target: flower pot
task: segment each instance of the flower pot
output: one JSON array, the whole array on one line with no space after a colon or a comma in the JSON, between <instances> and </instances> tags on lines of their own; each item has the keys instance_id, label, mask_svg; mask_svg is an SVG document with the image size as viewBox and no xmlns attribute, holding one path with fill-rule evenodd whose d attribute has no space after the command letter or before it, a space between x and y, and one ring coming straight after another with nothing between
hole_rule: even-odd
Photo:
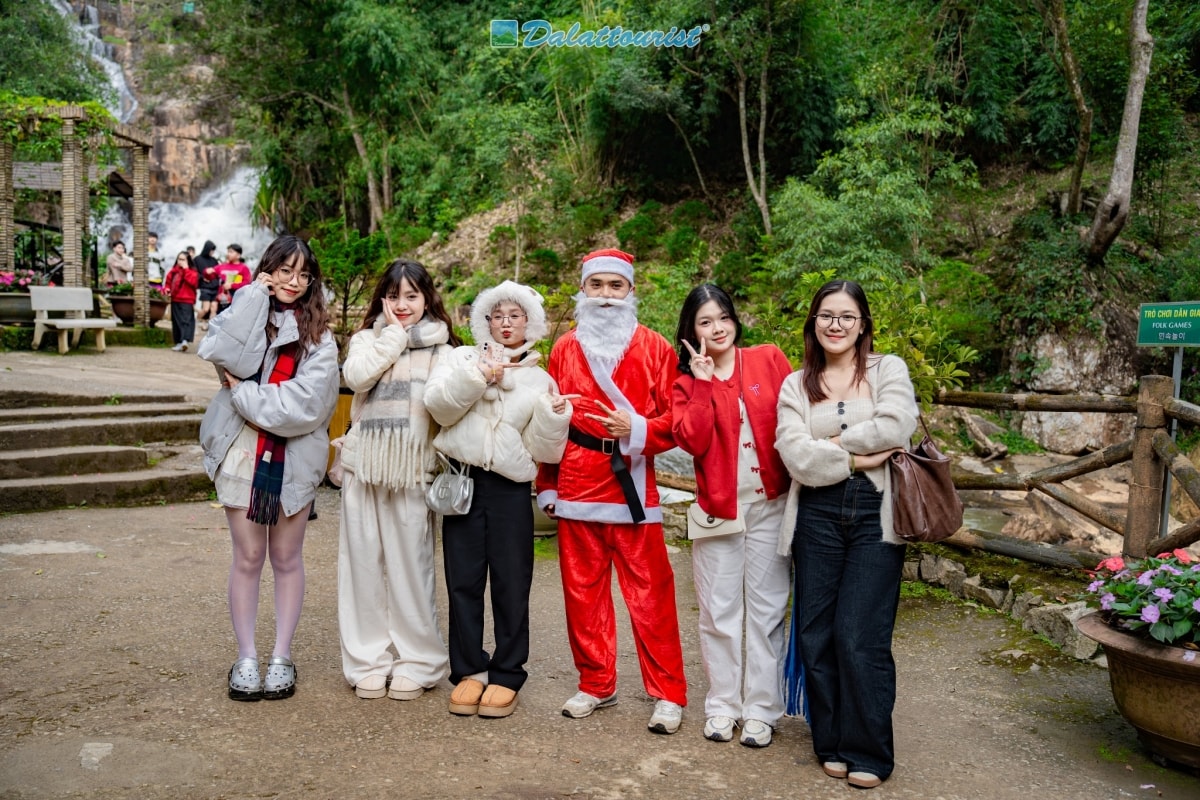
<instances>
[{"instance_id":1,"label":"flower pot","mask_svg":"<svg viewBox=\"0 0 1200 800\"><path fill-rule=\"evenodd\" d=\"M31 295L26 293L2 292L0 296L0 323L32 323L35 317L31 304Z\"/></svg>"},{"instance_id":2,"label":"flower pot","mask_svg":"<svg viewBox=\"0 0 1200 800\"><path fill-rule=\"evenodd\" d=\"M1107 657L1111 688L1119 711L1136 730L1141 741L1148 749L1172 761L1192 767L1200 767L1200 652L1179 647L1160 644L1152 639L1132 635L1110 627L1099 614L1093 613L1079 619L1075 624L1080 633L1100 643Z\"/></svg>"},{"instance_id":3,"label":"flower pot","mask_svg":"<svg viewBox=\"0 0 1200 800\"><path fill-rule=\"evenodd\" d=\"M108 295L107 299L112 307L113 313L123 324L132 325L134 320L134 297L127 295ZM151 325L163 319L169 302L164 300L150 299L150 321Z\"/></svg>"},{"instance_id":4,"label":"flower pot","mask_svg":"<svg viewBox=\"0 0 1200 800\"><path fill-rule=\"evenodd\" d=\"M106 297L112 308L114 316L118 318L122 324L132 325L134 318L134 298L128 295L120 296L110 295Z\"/></svg>"}]
</instances>

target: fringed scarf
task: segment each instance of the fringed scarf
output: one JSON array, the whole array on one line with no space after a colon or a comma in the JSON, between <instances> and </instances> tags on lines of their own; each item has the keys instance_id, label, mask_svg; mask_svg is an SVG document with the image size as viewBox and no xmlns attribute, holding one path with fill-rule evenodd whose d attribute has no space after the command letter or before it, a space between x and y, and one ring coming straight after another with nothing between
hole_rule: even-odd
<instances>
[{"instance_id":1,"label":"fringed scarf","mask_svg":"<svg viewBox=\"0 0 1200 800\"><path fill-rule=\"evenodd\" d=\"M366 484L381 486L393 490L423 485L434 466L432 421L423 403L425 386L434 364L437 346L449 342L449 330L443 322L425 316L419 323L408 329L408 345L397 360L368 393L358 424L359 432L357 478ZM382 329L382 324L376 323L376 336Z\"/></svg>"},{"instance_id":2,"label":"fringed scarf","mask_svg":"<svg viewBox=\"0 0 1200 800\"><path fill-rule=\"evenodd\" d=\"M257 523L270 526L278 522L285 465L287 439L260 428L258 438L247 518ZM269 384L276 385L295 377L298 361L299 341L280 346L277 359L269 377Z\"/></svg>"}]
</instances>

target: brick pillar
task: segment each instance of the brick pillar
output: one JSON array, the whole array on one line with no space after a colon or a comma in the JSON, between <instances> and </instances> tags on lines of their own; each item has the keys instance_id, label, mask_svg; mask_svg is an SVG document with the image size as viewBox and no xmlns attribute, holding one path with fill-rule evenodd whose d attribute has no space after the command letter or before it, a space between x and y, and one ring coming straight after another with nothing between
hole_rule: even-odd
<instances>
[{"instance_id":1,"label":"brick pillar","mask_svg":"<svg viewBox=\"0 0 1200 800\"><path fill-rule=\"evenodd\" d=\"M15 193L13 175L13 146L9 143L0 141L0 269L9 270L15 268L14 239L15 234L14 215Z\"/></svg>"},{"instance_id":2,"label":"brick pillar","mask_svg":"<svg viewBox=\"0 0 1200 800\"><path fill-rule=\"evenodd\" d=\"M63 282L66 287L85 286L81 234L79 220L86 210L79 207L79 182L86 182L86 177L82 172L82 146L75 133L74 120L63 119L62 174L62 188L61 193L62 207L63 257Z\"/></svg>"},{"instance_id":3,"label":"brick pillar","mask_svg":"<svg viewBox=\"0 0 1200 800\"><path fill-rule=\"evenodd\" d=\"M137 326L145 327L150 325L149 312L149 287L147 279L147 249L149 190L148 146L135 146L132 151L133 173L132 220L133 232L133 249L134 271L133 281L135 289L134 321Z\"/></svg>"}]
</instances>

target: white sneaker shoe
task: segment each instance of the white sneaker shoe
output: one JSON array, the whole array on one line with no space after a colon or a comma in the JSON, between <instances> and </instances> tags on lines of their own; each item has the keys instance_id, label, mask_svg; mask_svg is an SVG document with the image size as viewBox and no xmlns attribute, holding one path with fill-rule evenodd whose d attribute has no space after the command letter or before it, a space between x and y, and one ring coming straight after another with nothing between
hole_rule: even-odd
<instances>
[{"instance_id":1,"label":"white sneaker shoe","mask_svg":"<svg viewBox=\"0 0 1200 800\"><path fill-rule=\"evenodd\" d=\"M388 691L389 699L405 701L417 699L425 692L425 688L405 676L393 676Z\"/></svg>"},{"instance_id":2,"label":"white sneaker shoe","mask_svg":"<svg viewBox=\"0 0 1200 800\"><path fill-rule=\"evenodd\" d=\"M590 715L597 709L611 706L617 704L617 697L616 693L606 698L598 698L584 692L580 691L566 702L562 708L562 715L574 719L581 719Z\"/></svg>"},{"instance_id":3,"label":"white sneaker shoe","mask_svg":"<svg viewBox=\"0 0 1200 800\"><path fill-rule=\"evenodd\" d=\"M769 746L772 740L772 728L762 721L750 719L744 722L740 739L740 744L750 747L761 748Z\"/></svg>"},{"instance_id":4,"label":"white sneaker shoe","mask_svg":"<svg viewBox=\"0 0 1200 800\"><path fill-rule=\"evenodd\" d=\"M681 723L683 710L680 705L659 698L656 702L654 711L648 723L648 728L653 732L661 734L674 734L679 728Z\"/></svg>"},{"instance_id":5,"label":"white sneaker shoe","mask_svg":"<svg viewBox=\"0 0 1200 800\"><path fill-rule=\"evenodd\" d=\"M732 740L736 723L734 719L724 716L717 715L707 718L704 728L704 737L709 740L717 742L728 742Z\"/></svg>"},{"instance_id":6,"label":"white sneaker shoe","mask_svg":"<svg viewBox=\"0 0 1200 800\"><path fill-rule=\"evenodd\" d=\"M364 699L375 699L382 698L387 692L387 679L385 675L373 674L365 677L355 685L355 692L357 697Z\"/></svg>"}]
</instances>

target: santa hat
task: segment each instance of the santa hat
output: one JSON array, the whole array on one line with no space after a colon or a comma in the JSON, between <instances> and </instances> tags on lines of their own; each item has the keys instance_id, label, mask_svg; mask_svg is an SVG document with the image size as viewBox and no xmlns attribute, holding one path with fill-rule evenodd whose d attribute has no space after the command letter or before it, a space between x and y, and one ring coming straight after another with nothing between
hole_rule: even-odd
<instances>
[{"instance_id":1,"label":"santa hat","mask_svg":"<svg viewBox=\"0 0 1200 800\"><path fill-rule=\"evenodd\" d=\"M616 249L604 249L591 252L583 257L581 284L586 281L591 275L599 273L610 273L622 276L632 285L634 281L633 264L634 256Z\"/></svg>"}]
</instances>

